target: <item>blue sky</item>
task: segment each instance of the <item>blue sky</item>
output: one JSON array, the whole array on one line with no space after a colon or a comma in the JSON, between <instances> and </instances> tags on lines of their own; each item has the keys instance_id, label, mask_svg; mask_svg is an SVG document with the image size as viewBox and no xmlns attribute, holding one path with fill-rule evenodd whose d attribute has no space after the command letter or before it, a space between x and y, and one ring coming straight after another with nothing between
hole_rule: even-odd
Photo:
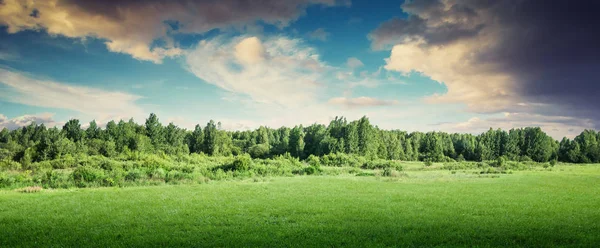
<instances>
[{"instance_id":1,"label":"blue sky","mask_svg":"<svg viewBox=\"0 0 600 248\"><path fill-rule=\"evenodd\" d=\"M540 126L555 137L572 136L584 129L596 127L593 119L545 111L552 107L519 91L520 74L493 70L497 63L481 63L472 59L471 55L486 48L477 46L485 41L489 48L498 45L494 31L499 28L487 23L482 9L477 18L464 22L463 13L443 12L445 24L460 27L448 34L438 28L441 22L417 1L405 3L401 1L266 1L263 6L249 6L247 1L228 0L220 3L209 1L188 1L188 7L182 8L184 1L125 1L105 4L75 3L59 0L30 4L17 0L6 0L0 10L0 126L15 128L33 121L59 126L71 117L86 122L96 120L102 124L112 119L132 118L141 123L150 112L157 113L163 123L172 122L187 129L212 119L222 122L226 129L247 129L265 125L274 127L327 122L340 114L352 120L367 114L375 125L388 129L479 133L491 127L507 129L524 126ZM473 35L462 37L478 21L485 28ZM414 24L412 19L423 20ZM39 14L32 16L34 8Z\"/></svg>"}]
</instances>

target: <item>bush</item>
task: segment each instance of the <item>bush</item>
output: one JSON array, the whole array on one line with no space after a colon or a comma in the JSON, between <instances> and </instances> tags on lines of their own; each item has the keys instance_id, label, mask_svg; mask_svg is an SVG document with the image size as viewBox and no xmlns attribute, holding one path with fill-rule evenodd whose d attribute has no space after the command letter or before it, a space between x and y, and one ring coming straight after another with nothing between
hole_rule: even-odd
<instances>
[{"instance_id":1,"label":"bush","mask_svg":"<svg viewBox=\"0 0 600 248\"><path fill-rule=\"evenodd\" d=\"M10 175L4 173L0 173L0 188L9 187L15 183L16 182L15 178L10 176Z\"/></svg>"},{"instance_id":2,"label":"bush","mask_svg":"<svg viewBox=\"0 0 600 248\"><path fill-rule=\"evenodd\" d=\"M427 167L429 167L433 165L433 161L432 160L427 158L427 159L424 160L424 165Z\"/></svg>"},{"instance_id":3,"label":"bush","mask_svg":"<svg viewBox=\"0 0 600 248\"><path fill-rule=\"evenodd\" d=\"M185 177L185 173L176 170L172 170L167 173L165 179L166 182L172 182L181 180Z\"/></svg>"},{"instance_id":4,"label":"bush","mask_svg":"<svg viewBox=\"0 0 600 248\"><path fill-rule=\"evenodd\" d=\"M453 170L463 170L476 168L478 167L476 163L468 162L456 162L454 163L444 163L442 167L441 167L442 169Z\"/></svg>"},{"instance_id":5,"label":"bush","mask_svg":"<svg viewBox=\"0 0 600 248\"><path fill-rule=\"evenodd\" d=\"M54 170L50 171L47 171L45 177L42 182L43 186L47 188L69 188L74 186L74 180L72 174L66 171L60 170Z\"/></svg>"},{"instance_id":6,"label":"bush","mask_svg":"<svg viewBox=\"0 0 600 248\"><path fill-rule=\"evenodd\" d=\"M270 149L270 148L268 144L258 144L249 148L248 152L252 158L265 158L269 155Z\"/></svg>"},{"instance_id":7,"label":"bush","mask_svg":"<svg viewBox=\"0 0 600 248\"><path fill-rule=\"evenodd\" d=\"M150 177L153 179L165 179L167 174L164 169L160 168L154 170L150 173Z\"/></svg>"},{"instance_id":8,"label":"bush","mask_svg":"<svg viewBox=\"0 0 600 248\"><path fill-rule=\"evenodd\" d=\"M117 161L116 161L109 159L103 159L103 160L99 162L99 167L104 170L109 171L119 170L123 168L122 164Z\"/></svg>"},{"instance_id":9,"label":"bush","mask_svg":"<svg viewBox=\"0 0 600 248\"><path fill-rule=\"evenodd\" d=\"M308 166L303 169L304 174L309 175L319 174L319 173L323 171L319 168L321 167L313 166Z\"/></svg>"},{"instance_id":10,"label":"bush","mask_svg":"<svg viewBox=\"0 0 600 248\"><path fill-rule=\"evenodd\" d=\"M532 162L533 160L529 157L525 155L524 156L520 156L518 160L521 162Z\"/></svg>"},{"instance_id":11,"label":"bush","mask_svg":"<svg viewBox=\"0 0 600 248\"><path fill-rule=\"evenodd\" d=\"M157 155L152 154L147 156L143 159L143 163L142 165L143 167L151 169L164 168L168 167L169 161Z\"/></svg>"},{"instance_id":12,"label":"bush","mask_svg":"<svg viewBox=\"0 0 600 248\"><path fill-rule=\"evenodd\" d=\"M231 166L231 170L236 171L244 172L249 170L252 163L252 159L247 155L242 155L236 157Z\"/></svg>"},{"instance_id":13,"label":"bush","mask_svg":"<svg viewBox=\"0 0 600 248\"><path fill-rule=\"evenodd\" d=\"M22 167L20 163L12 160L8 160L6 159L4 160L0 160L0 170L20 170Z\"/></svg>"},{"instance_id":14,"label":"bush","mask_svg":"<svg viewBox=\"0 0 600 248\"><path fill-rule=\"evenodd\" d=\"M144 173L139 169L132 169L126 173L125 180L130 181L136 181L141 179L144 177Z\"/></svg>"},{"instance_id":15,"label":"bush","mask_svg":"<svg viewBox=\"0 0 600 248\"><path fill-rule=\"evenodd\" d=\"M401 171L403 169L401 165L398 161L380 159L376 159L374 160L369 161L362 167L365 169L385 169L389 168Z\"/></svg>"},{"instance_id":16,"label":"bush","mask_svg":"<svg viewBox=\"0 0 600 248\"><path fill-rule=\"evenodd\" d=\"M57 169L63 169L68 168L77 167L78 164L74 157L70 154L67 154L61 158L57 159L51 161L52 167L52 168Z\"/></svg>"},{"instance_id":17,"label":"bush","mask_svg":"<svg viewBox=\"0 0 600 248\"><path fill-rule=\"evenodd\" d=\"M551 159L553 160L550 160L549 164L550 162L550 166L554 167L557 163L557 160L555 159Z\"/></svg>"},{"instance_id":18,"label":"bush","mask_svg":"<svg viewBox=\"0 0 600 248\"><path fill-rule=\"evenodd\" d=\"M320 167L321 166L321 162L319 157L316 156L311 154L306 160L307 164L310 166Z\"/></svg>"},{"instance_id":19,"label":"bush","mask_svg":"<svg viewBox=\"0 0 600 248\"><path fill-rule=\"evenodd\" d=\"M350 154L338 153L331 153L333 154L328 154L323 156L320 160L323 166L342 167L342 166L361 167L365 164L366 160L364 157L354 155Z\"/></svg>"},{"instance_id":20,"label":"bush","mask_svg":"<svg viewBox=\"0 0 600 248\"><path fill-rule=\"evenodd\" d=\"M75 169L72 174L73 178L73 179L78 187L85 187L89 185L91 183L101 183L102 181L105 177L104 171L101 169L94 168L90 166L82 166Z\"/></svg>"},{"instance_id":21,"label":"bush","mask_svg":"<svg viewBox=\"0 0 600 248\"><path fill-rule=\"evenodd\" d=\"M495 166L498 167L500 167L504 166L505 162L506 162L506 158L504 156L500 156L496 158Z\"/></svg>"},{"instance_id":22,"label":"bush","mask_svg":"<svg viewBox=\"0 0 600 248\"><path fill-rule=\"evenodd\" d=\"M389 168L385 168L383 171L382 175L388 177L390 177L392 174L393 169Z\"/></svg>"}]
</instances>

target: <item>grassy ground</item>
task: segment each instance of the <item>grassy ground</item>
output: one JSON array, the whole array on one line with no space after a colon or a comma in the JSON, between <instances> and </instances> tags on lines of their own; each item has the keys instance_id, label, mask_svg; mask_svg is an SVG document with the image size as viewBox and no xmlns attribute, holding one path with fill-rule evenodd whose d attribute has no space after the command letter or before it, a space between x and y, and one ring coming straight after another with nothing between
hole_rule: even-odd
<instances>
[{"instance_id":1,"label":"grassy ground","mask_svg":"<svg viewBox=\"0 0 600 248\"><path fill-rule=\"evenodd\" d=\"M491 176L459 171L408 171L396 178L349 176L298 176L239 181L221 181L198 185L178 185L147 187L50 190L28 194L11 191L0 191L0 247L23 247L70 246L85 247L132 246L141 247L174 246L241 247L266 246L270 247L345 246L375 247L392 246L455 246L504 247L508 246L547 247L561 246L582 247L600 247L600 166L583 166L558 166L549 171L525 171Z\"/></svg>"}]
</instances>

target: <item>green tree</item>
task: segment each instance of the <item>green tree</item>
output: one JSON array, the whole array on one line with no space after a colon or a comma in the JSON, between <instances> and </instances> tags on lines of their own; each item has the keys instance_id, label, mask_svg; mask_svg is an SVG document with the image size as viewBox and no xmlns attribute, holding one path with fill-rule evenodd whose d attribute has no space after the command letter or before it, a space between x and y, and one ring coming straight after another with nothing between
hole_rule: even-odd
<instances>
[{"instance_id":1,"label":"green tree","mask_svg":"<svg viewBox=\"0 0 600 248\"><path fill-rule=\"evenodd\" d=\"M303 157L304 153L304 149L305 145L304 140L304 132L302 126L296 126L291 130L290 135L290 143L289 141L290 154L295 157Z\"/></svg>"},{"instance_id":2,"label":"green tree","mask_svg":"<svg viewBox=\"0 0 600 248\"><path fill-rule=\"evenodd\" d=\"M195 127L194 131L191 133L191 137L189 142L189 146L190 152L196 153L200 153L203 151L204 143L204 133L201 127L198 123Z\"/></svg>"},{"instance_id":3,"label":"green tree","mask_svg":"<svg viewBox=\"0 0 600 248\"><path fill-rule=\"evenodd\" d=\"M151 113L149 117L146 119L145 126L147 136L149 137L152 143L155 147L157 147L164 143L164 136L162 124L159 121L158 117L153 113Z\"/></svg>"},{"instance_id":4,"label":"green tree","mask_svg":"<svg viewBox=\"0 0 600 248\"><path fill-rule=\"evenodd\" d=\"M85 130L86 135L85 135L87 139L95 139L100 138L100 135L101 131L97 124L95 120L94 120L89 123L89 127Z\"/></svg>"},{"instance_id":5,"label":"green tree","mask_svg":"<svg viewBox=\"0 0 600 248\"><path fill-rule=\"evenodd\" d=\"M81 141L83 137L84 133L79 122L79 120L75 119L70 119L63 127L63 133L64 131L66 137L72 141L74 142Z\"/></svg>"}]
</instances>

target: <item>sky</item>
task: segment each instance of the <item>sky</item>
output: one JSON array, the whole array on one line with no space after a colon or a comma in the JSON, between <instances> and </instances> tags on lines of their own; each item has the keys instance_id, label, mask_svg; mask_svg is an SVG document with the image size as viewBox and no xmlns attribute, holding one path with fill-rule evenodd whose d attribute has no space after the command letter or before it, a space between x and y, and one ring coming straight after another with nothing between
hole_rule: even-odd
<instances>
[{"instance_id":1,"label":"sky","mask_svg":"<svg viewBox=\"0 0 600 248\"><path fill-rule=\"evenodd\" d=\"M351 120L366 116L379 128L412 131L440 131L478 134L492 128L509 129L536 125L557 139L575 136L585 129L600 129L600 34L597 30L600 20L596 15L600 3L596 1L446 0L383 1L333 0L201 0L122 0L93 1L75 0L0 0L0 128L14 129L34 122L48 126L60 126L74 117L85 123L94 120L102 126L111 120L131 119L141 124L150 113L156 113L164 124L171 122L188 129L211 120L220 121L225 129L234 130L327 123L338 115Z\"/></svg>"}]
</instances>

